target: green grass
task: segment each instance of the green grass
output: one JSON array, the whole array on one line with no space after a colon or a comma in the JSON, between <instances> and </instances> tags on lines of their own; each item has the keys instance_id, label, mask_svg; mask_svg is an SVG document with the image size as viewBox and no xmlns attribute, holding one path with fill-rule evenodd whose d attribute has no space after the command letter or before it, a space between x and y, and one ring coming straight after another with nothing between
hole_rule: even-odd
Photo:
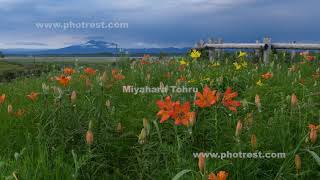
<instances>
[{"instance_id":1,"label":"green grass","mask_svg":"<svg viewBox=\"0 0 320 180\"><path fill-rule=\"evenodd\" d=\"M19 65L7 63L0 60L0 74L1 76L4 72L13 71L23 70L25 68Z\"/></svg>"},{"instance_id":2,"label":"green grass","mask_svg":"<svg viewBox=\"0 0 320 180\"><path fill-rule=\"evenodd\" d=\"M309 134L308 124L320 124L320 90L319 79L315 79L312 75L319 71L319 62L294 63L298 70L294 72L287 71L293 64L282 62L287 58L281 56L278 60L267 65L250 63L248 57L248 67L236 71L230 59L239 60L230 56L227 61L221 62L219 67L214 67L204 59L192 62L183 71L179 71L179 59L163 62L143 65L126 62L100 65L96 76L90 77L93 87L86 89L84 80L79 78L83 71L82 67L75 67L79 72L73 75L70 85L66 88L62 87L63 93L60 98L51 87L59 87L56 81L49 79L63 72L53 72L39 78L21 78L0 87L0 94L5 93L7 98L4 104L0 105L0 177L14 180L13 173L20 179L171 179L183 170L192 170L182 176L181 179L205 179L209 172L228 171L228 179L318 179L320 167L317 163L317 155L312 156L307 150L320 154L320 140L314 144L306 141ZM205 85L222 93L229 87L238 92L237 100L243 102L236 113L229 110L219 102L211 107L202 109L193 104L195 93L139 94L122 93L122 86L126 85L158 87L160 82L169 85L196 87L201 91ZM194 127L175 126L173 119L160 124L156 115L159 110L155 102L169 95L176 101L191 101L191 110L198 112ZM253 152L249 141L253 133L258 138L256 151L267 152L286 152L286 159L206 159L206 175L201 174L198 167L198 159L193 157L193 152ZM138 144L138 137L143 127L143 118L148 118L151 130L144 144ZM92 124L92 130L95 140L91 146L86 145L85 137L90 120ZM21 118L7 114L7 107L11 103L15 110L24 109L26 113ZM113 68L121 69L126 78L121 81L115 81L110 73ZM273 78L263 81L262 87L255 84L265 72L273 72ZM302 167L298 176L296 172L294 158L298 153L302 160ZM244 126L239 137L235 138L235 129L238 120L243 120ZM41 93L37 102L32 102L25 97L32 91ZM258 112L255 102L256 93L261 97L262 111ZM107 82L101 84L98 77L105 71L109 74ZM293 92L298 98L298 106L291 107L290 99ZM245 124L248 113L253 113L253 123L250 127ZM72 91L77 91L76 105L71 104L70 97ZM42 83L48 84L51 88L48 92L42 90ZM188 80L177 84L176 80L183 75ZM118 132L117 127L120 122L123 127L123 132ZM167 72L173 73L169 79L164 76ZM104 105L108 99L111 103L111 108ZM150 80L145 79L150 74Z\"/></svg>"}]
</instances>

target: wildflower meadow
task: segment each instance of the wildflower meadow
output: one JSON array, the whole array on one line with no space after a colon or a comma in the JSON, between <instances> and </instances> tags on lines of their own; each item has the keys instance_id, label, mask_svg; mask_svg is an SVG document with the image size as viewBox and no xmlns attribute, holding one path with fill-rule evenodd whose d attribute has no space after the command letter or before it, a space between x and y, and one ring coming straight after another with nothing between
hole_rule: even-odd
<instances>
[{"instance_id":1,"label":"wildflower meadow","mask_svg":"<svg viewBox=\"0 0 320 180\"><path fill-rule=\"evenodd\" d=\"M209 61L203 51L192 50L187 55L161 59L147 55L138 59L123 58L120 62L100 64L80 64L76 62L67 64L49 64L56 67L38 77L22 77L0 85L0 173L1 179L121 179L185 179L232 180L269 179L286 180L298 179L315 180L320 178L320 142L317 138L320 131L320 68L319 53L300 53L292 62L288 53L283 52L270 55L270 63L264 64L251 52L228 52L217 61Z\"/></svg>"}]
</instances>

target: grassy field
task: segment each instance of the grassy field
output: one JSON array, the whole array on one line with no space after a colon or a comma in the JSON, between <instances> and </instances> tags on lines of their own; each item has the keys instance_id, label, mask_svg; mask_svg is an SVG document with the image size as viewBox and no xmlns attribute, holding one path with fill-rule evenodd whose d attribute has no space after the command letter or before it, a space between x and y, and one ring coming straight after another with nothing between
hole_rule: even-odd
<instances>
[{"instance_id":1,"label":"grassy field","mask_svg":"<svg viewBox=\"0 0 320 180\"><path fill-rule=\"evenodd\" d=\"M6 63L6 62L0 60L0 75L1 75L5 72L10 71L21 70L25 69L23 67L18 65Z\"/></svg>"},{"instance_id":2,"label":"grassy field","mask_svg":"<svg viewBox=\"0 0 320 180\"><path fill-rule=\"evenodd\" d=\"M320 128L320 70L318 56L315 61L300 55L294 63L284 62L291 57L286 54L279 54L272 57L272 61L267 65L255 63L254 58L244 53L230 55L219 62L210 62L204 57L184 57L163 61L149 61L148 56L141 60L99 65L81 65L75 64L70 68L62 69L37 78L20 78L12 82L0 86L0 175L2 179L173 179L235 179L239 180L262 179L302 179L311 180L320 178L320 141L316 139ZM285 153L285 158L226 158L198 157L193 154L202 152L223 153L227 152L262 153ZM197 88L200 93L190 92L179 93L173 91L154 93L123 93L123 85L138 87L161 87L169 86Z\"/></svg>"},{"instance_id":3,"label":"grassy field","mask_svg":"<svg viewBox=\"0 0 320 180\"><path fill-rule=\"evenodd\" d=\"M8 62L25 64L42 63L73 63L76 61L80 63L108 63L118 61L122 59L122 57L83 57L79 56L71 57L56 56L48 57L44 57L40 56L36 57L32 57L20 56L22 57L16 56L10 56L12 57L7 57L4 59Z\"/></svg>"}]
</instances>

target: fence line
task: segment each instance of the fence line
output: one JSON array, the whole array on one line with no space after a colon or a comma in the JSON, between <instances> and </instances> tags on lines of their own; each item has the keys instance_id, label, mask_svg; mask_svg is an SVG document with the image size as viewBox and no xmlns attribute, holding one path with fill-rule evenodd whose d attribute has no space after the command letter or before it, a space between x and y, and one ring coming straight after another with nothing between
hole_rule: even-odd
<instances>
[{"instance_id":1,"label":"fence line","mask_svg":"<svg viewBox=\"0 0 320 180\"><path fill-rule=\"evenodd\" d=\"M219 58L220 57L222 49L252 49L256 50L256 55L260 55L260 51L263 51L263 62L265 63L269 63L269 57L272 49L285 49L292 50L292 56L291 58L293 59L295 55L295 51L293 50L320 50L320 44L302 43L298 43L294 42L290 43L271 43L271 38L266 37L265 39L264 37L263 43L260 43L257 39L256 43L223 43L223 39L214 40L213 38L209 38L208 42L206 43L202 40L197 43L195 45L197 49L207 49L209 52L209 57L210 61L215 59L215 54L217 54Z\"/></svg>"}]
</instances>

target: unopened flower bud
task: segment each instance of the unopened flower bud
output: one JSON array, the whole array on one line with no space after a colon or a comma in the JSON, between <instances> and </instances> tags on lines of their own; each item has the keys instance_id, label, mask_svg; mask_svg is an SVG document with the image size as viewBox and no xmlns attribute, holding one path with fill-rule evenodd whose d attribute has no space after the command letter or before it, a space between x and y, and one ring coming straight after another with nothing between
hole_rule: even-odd
<instances>
[{"instance_id":1,"label":"unopened flower bud","mask_svg":"<svg viewBox=\"0 0 320 180\"><path fill-rule=\"evenodd\" d=\"M93 134L91 130L89 129L86 133L86 141L87 145L92 145L93 143Z\"/></svg>"}]
</instances>

